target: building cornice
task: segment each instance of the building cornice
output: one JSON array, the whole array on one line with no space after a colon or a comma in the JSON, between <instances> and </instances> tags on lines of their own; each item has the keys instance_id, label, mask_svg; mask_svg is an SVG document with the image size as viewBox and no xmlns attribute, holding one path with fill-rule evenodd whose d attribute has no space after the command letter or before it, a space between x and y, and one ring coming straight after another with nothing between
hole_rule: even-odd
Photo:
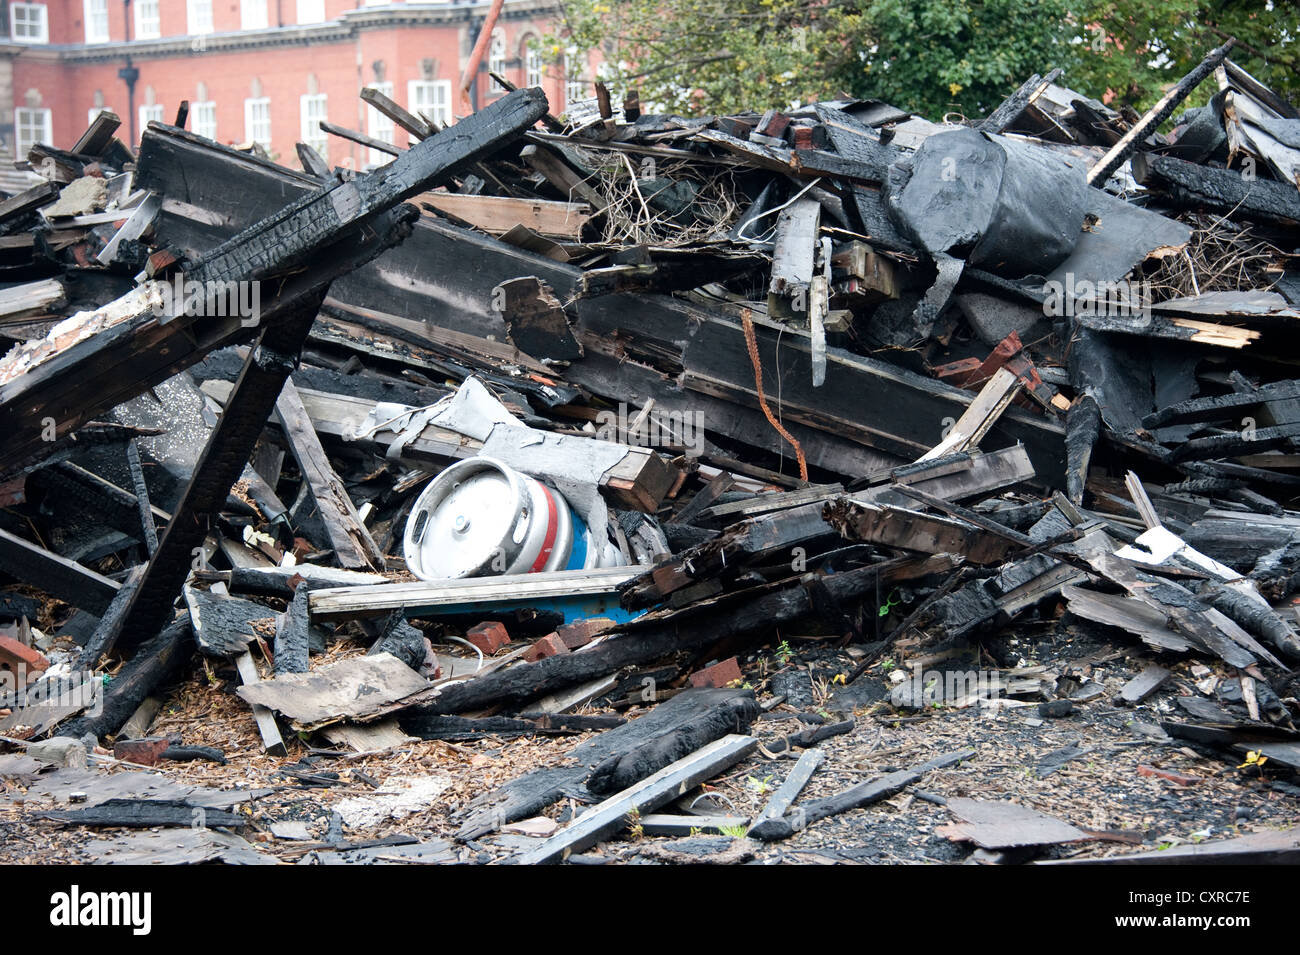
<instances>
[{"instance_id":1,"label":"building cornice","mask_svg":"<svg viewBox=\"0 0 1300 955\"><path fill-rule=\"evenodd\" d=\"M121 41L100 44L34 45L20 44L0 45L0 54L8 53L74 64L119 61L128 56L135 60L192 56L199 57L209 54L350 41L364 30L389 29L400 26L421 26L470 23L481 18L489 4L483 3L424 4L406 3L368 7L347 11L337 19L319 24L286 26L257 30L222 32L193 37L187 35L145 40ZM504 8L502 18L508 20L523 19L559 10L554 0L517 0Z\"/></svg>"}]
</instances>

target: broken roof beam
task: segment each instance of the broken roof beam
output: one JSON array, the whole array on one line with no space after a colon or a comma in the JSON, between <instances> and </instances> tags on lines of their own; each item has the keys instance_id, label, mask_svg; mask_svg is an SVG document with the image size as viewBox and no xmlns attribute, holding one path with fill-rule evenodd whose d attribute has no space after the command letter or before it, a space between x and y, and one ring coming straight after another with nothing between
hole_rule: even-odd
<instances>
[{"instance_id":1,"label":"broken roof beam","mask_svg":"<svg viewBox=\"0 0 1300 955\"><path fill-rule=\"evenodd\" d=\"M1143 153L1133 159L1133 178L1150 189L1160 193L1177 206L1192 209L1207 208L1235 218L1260 219L1279 225L1295 227L1300 221L1300 197L1294 184L1258 178L1248 180L1237 170L1224 169L1193 163L1178 158Z\"/></svg>"},{"instance_id":2,"label":"broken roof beam","mask_svg":"<svg viewBox=\"0 0 1300 955\"><path fill-rule=\"evenodd\" d=\"M980 131L992 134L1001 133L1007 129L1033 101L1045 91L1062 73L1061 68L1055 68L1044 77L1034 74L977 126Z\"/></svg>"},{"instance_id":3,"label":"broken roof beam","mask_svg":"<svg viewBox=\"0 0 1300 955\"><path fill-rule=\"evenodd\" d=\"M105 612L120 589L120 584L84 566L38 546L0 528L0 569L19 580L36 587L49 595L95 615L100 615Z\"/></svg>"},{"instance_id":4,"label":"broken roof beam","mask_svg":"<svg viewBox=\"0 0 1300 955\"><path fill-rule=\"evenodd\" d=\"M1088 184L1097 187L1104 187L1110 176L1129 158L1142 142L1158 128L1190 93L1219 66L1235 43L1235 38L1230 38L1225 44L1206 55L1200 64L1176 83L1089 171L1087 177Z\"/></svg>"},{"instance_id":5,"label":"broken roof beam","mask_svg":"<svg viewBox=\"0 0 1300 955\"><path fill-rule=\"evenodd\" d=\"M217 281L281 274L314 255L317 264L323 248L366 259L404 236L413 211L408 205L390 215L389 210L404 198L450 174L451 168L492 150L533 123L546 101L540 94L513 94L515 102L498 101L458 126L456 135L436 136L420 144L396 162L368 176L311 192L215 249L188 273L200 280ZM214 430L172 520L127 611L121 632L131 650L160 630L190 569L193 550L201 545L210 519L221 509L233 483L238 479L299 355L334 272L326 269L327 278L296 302L296 306L283 320L263 325L256 347L250 350L224 414ZM339 239L372 222L389 224L383 236L355 248Z\"/></svg>"}]
</instances>

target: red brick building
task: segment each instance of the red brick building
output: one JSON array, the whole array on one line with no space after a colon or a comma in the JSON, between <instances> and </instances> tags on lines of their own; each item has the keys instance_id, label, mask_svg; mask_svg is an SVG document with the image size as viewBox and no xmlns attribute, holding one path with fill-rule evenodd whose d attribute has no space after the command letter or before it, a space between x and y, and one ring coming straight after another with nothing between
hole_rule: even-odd
<instances>
[{"instance_id":1,"label":"red brick building","mask_svg":"<svg viewBox=\"0 0 1300 955\"><path fill-rule=\"evenodd\" d=\"M358 98L361 88L373 85L407 108L443 122L471 111L457 89L489 6L486 0L422 2L355 0L2 0L4 17L0 30L0 163L6 166L38 140L68 149L101 107L115 111L123 120L122 135L135 143L149 120L173 122L180 101L190 101L188 129L224 143L260 142L279 163L297 166L294 143L306 140L332 164L360 167L392 158L319 131L320 119L405 146L405 134ZM592 96L586 61L536 50L531 42L549 33L555 12L554 0L506 0L470 96L477 106L502 93L486 74L490 68L518 85L542 85L557 115L570 99Z\"/></svg>"}]
</instances>

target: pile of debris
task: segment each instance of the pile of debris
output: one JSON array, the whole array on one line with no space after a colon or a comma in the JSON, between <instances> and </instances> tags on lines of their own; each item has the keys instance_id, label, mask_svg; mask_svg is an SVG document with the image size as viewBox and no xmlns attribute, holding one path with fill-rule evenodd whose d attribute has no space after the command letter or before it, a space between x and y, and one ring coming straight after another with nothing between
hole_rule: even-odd
<instances>
[{"instance_id":1,"label":"pile of debris","mask_svg":"<svg viewBox=\"0 0 1300 955\"><path fill-rule=\"evenodd\" d=\"M1300 584L1300 390L1287 331L1300 317L1300 113L1227 59L1230 44L1214 52L1145 116L1126 115L1037 75L980 123L935 124L879 101L830 101L783 112L694 119L643 114L634 94L616 108L606 92L557 120L539 90L514 90L446 131L368 89L363 98L411 136L402 149L329 124L326 131L395 155L392 164L354 176L299 145L302 171L153 122L133 156L104 113L70 151L37 146L28 161L47 181L0 204L5 254L0 333L16 342L0 363L0 570L14 580L0 602L0 655L11 678L0 734L25 753L0 757L4 797L29 826L186 827L201 809L208 828L98 841L97 858L265 861L269 856L230 832L254 826L287 859L599 861L586 851L607 839L643 836L628 857L736 862L813 838L818 820L881 801L940 812L942 840L977 844L980 860L1120 854L1155 836L1138 821L1062 820L994 796L987 741L1059 718L1155 751L1140 766L1144 786L1204 781L1161 763L1222 764L1221 791L1285 817L1300 759L1292 663L1300 659L1293 595ZM374 795L326 804L327 831L270 811L257 822L229 809L272 791L183 786L143 767L260 759L260 765L315 791L370 785ZM750 787L751 807L697 796L700 785L798 755L780 788ZM455 772L373 778L378 757L431 744L470 758ZM250 754L203 745L205 712L237 699L236 715L261 736ZM1298 852L1292 834L1263 833L1215 848L1233 859ZM506 779L480 762L512 739L532 739L534 764ZM1041 777L1095 749L1074 740L1039 763ZM1193 89L1212 76L1220 91L1158 131ZM897 745L907 762L870 764L886 730ZM178 735L168 713L201 700Z\"/></svg>"}]
</instances>

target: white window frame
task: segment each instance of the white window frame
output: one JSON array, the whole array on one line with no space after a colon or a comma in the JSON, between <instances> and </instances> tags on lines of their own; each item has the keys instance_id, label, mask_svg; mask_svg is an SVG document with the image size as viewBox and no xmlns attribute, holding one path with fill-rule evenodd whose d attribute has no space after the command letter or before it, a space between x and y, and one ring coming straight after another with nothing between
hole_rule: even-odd
<instances>
[{"instance_id":1,"label":"white window frame","mask_svg":"<svg viewBox=\"0 0 1300 955\"><path fill-rule=\"evenodd\" d=\"M269 21L268 0L240 0L241 30L250 30L265 29L269 27Z\"/></svg>"},{"instance_id":2,"label":"white window frame","mask_svg":"<svg viewBox=\"0 0 1300 955\"><path fill-rule=\"evenodd\" d=\"M319 121L328 121L328 103L327 94L319 93L315 94L303 94L300 98L300 138L303 143L309 146L328 163L328 154L329 136L320 128Z\"/></svg>"},{"instance_id":3,"label":"white window frame","mask_svg":"<svg viewBox=\"0 0 1300 955\"><path fill-rule=\"evenodd\" d=\"M110 41L109 0L84 0L84 13L85 43L90 44L106 43Z\"/></svg>"},{"instance_id":4,"label":"white window frame","mask_svg":"<svg viewBox=\"0 0 1300 955\"><path fill-rule=\"evenodd\" d=\"M506 50L505 38L503 33L497 33L491 38L488 56L488 66L489 72L494 72L504 78L508 60ZM505 92L493 80L489 82L489 93L496 93Z\"/></svg>"},{"instance_id":5,"label":"white window frame","mask_svg":"<svg viewBox=\"0 0 1300 955\"><path fill-rule=\"evenodd\" d=\"M395 143L395 124L392 119L373 107L367 104L368 127L367 132L370 137L390 144ZM392 161L395 157L378 149L369 148L368 160L369 166L382 166ZM391 99L393 95L393 82L388 81L368 84L367 88L375 90Z\"/></svg>"},{"instance_id":6,"label":"white window frame","mask_svg":"<svg viewBox=\"0 0 1300 955\"><path fill-rule=\"evenodd\" d=\"M214 32L214 0L187 0L187 30L189 35L193 36L206 35Z\"/></svg>"},{"instance_id":7,"label":"white window frame","mask_svg":"<svg viewBox=\"0 0 1300 955\"><path fill-rule=\"evenodd\" d=\"M215 141L217 128L216 117L216 105L214 100L191 102L190 111L191 128L193 133Z\"/></svg>"},{"instance_id":8,"label":"white window frame","mask_svg":"<svg viewBox=\"0 0 1300 955\"><path fill-rule=\"evenodd\" d=\"M245 122L244 131L244 142L256 142L263 146L269 153L271 149L271 140L272 130L270 97L248 97L244 101ZM264 130L258 128L263 121L254 115L261 107L265 107L264 136L258 134Z\"/></svg>"},{"instance_id":9,"label":"white window frame","mask_svg":"<svg viewBox=\"0 0 1300 955\"><path fill-rule=\"evenodd\" d=\"M452 85L450 80L413 80L408 82L407 97L408 110L417 115L424 113L444 127L451 125L454 120L452 112Z\"/></svg>"},{"instance_id":10,"label":"white window frame","mask_svg":"<svg viewBox=\"0 0 1300 955\"><path fill-rule=\"evenodd\" d=\"M161 0L134 0L133 4L134 14L134 39L155 39L161 37ZM153 11L146 19L146 10Z\"/></svg>"},{"instance_id":11,"label":"white window frame","mask_svg":"<svg viewBox=\"0 0 1300 955\"><path fill-rule=\"evenodd\" d=\"M52 110L48 108L28 107L16 107L14 117L15 139L15 160L25 160L31 147L38 143L52 144L53 136ZM24 130L35 130L38 126L41 130L33 135L29 132L25 135Z\"/></svg>"},{"instance_id":12,"label":"white window frame","mask_svg":"<svg viewBox=\"0 0 1300 955\"><path fill-rule=\"evenodd\" d=\"M579 79L574 78L575 64L585 68L587 63L580 61L580 56L575 50L565 53L564 62L564 80L565 108L576 102L591 98L588 94L589 81L580 78L582 70L578 69Z\"/></svg>"},{"instance_id":13,"label":"white window frame","mask_svg":"<svg viewBox=\"0 0 1300 955\"><path fill-rule=\"evenodd\" d=\"M321 23L326 22L325 0L296 0L296 6L297 24L302 25Z\"/></svg>"},{"instance_id":14,"label":"white window frame","mask_svg":"<svg viewBox=\"0 0 1300 955\"><path fill-rule=\"evenodd\" d=\"M49 20L47 6L43 3L11 3L9 9L12 42L27 44L47 44L49 40ZM20 19L24 27L24 32L19 32Z\"/></svg>"},{"instance_id":15,"label":"white window frame","mask_svg":"<svg viewBox=\"0 0 1300 955\"><path fill-rule=\"evenodd\" d=\"M88 114L87 126L93 125L101 112L109 111L108 107L100 107L96 106L89 109Z\"/></svg>"},{"instance_id":16,"label":"white window frame","mask_svg":"<svg viewBox=\"0 0 1300 955\"><path fill-rule=\"evenodd\" d=\"M525 87L537 87L543 85L544 69L543 59L539 51L535 50L530 43L525 50Z\"/></svg>"},{"instance_id":17,"label":"white window frame","mask_svg":"<svg viewBox=\"0 0 1300 955\"><path fill-rule=\"evenodd\" d=\"M139 134L142 136L150 121L165 122L164 113L162 104L156 103L154 104L143 104L138 107Z\"/></svg>"}]
</instances>

